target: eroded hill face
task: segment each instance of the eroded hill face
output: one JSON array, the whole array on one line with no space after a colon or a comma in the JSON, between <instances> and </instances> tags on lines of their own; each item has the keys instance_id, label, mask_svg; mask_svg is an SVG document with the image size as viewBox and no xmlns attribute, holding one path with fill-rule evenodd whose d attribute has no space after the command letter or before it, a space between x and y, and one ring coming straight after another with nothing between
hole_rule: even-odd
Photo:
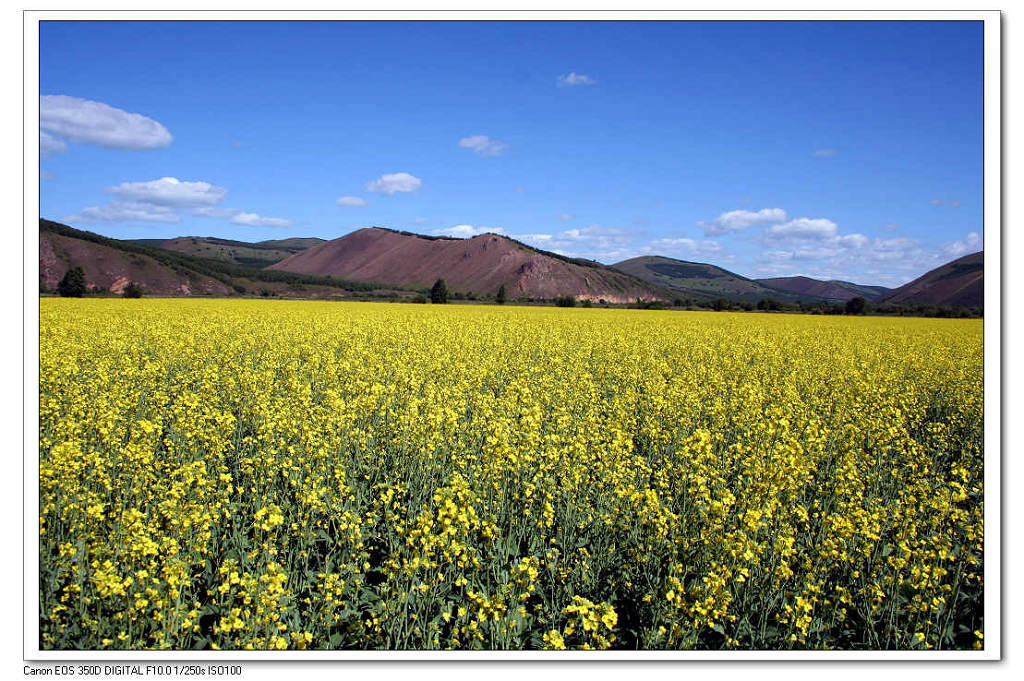
<instances>
[{"instance_id":1,"label":"eroded hill face","mask_svg":"<svg viewBox=\"0 0 1024 681\"><path fill-rule=\"evenodd\" d=\"M932 270L918 278L894 290L882 299L882 302L903 305L925 305L979 307L984 306L984 251L962 257Z\"/></svg>"},{"instance_id":2,"label":"eroded hill face","mask_svg":"<svg viewBox=\"0 0 1024 681\"><path fill-rule=\"evenodd\" d=\"M120 294L129 283L134 282L140 285L147 294L160 295L177 295L204 294L225 295L231 292L225 284L215 279L193 272L177 272L145 255L125 252L107 246L42 230L39 236L40 260L40 284L53 291L68 269L79 265L83 269L87 285Z\"/></svg>"},{"instance_id":3,"label":"eroded hill face","mask_svg":"<svg viewBox=\"0 0 1024 681\"><path fill-rule=\"evenodd\" d=\"M375 282L427 288L438 278L443 278L451 290L493 296L503 284L508 297L554 298L569 295L577 298L621 303L665 298L657 290L634 278L595 263L587 266L542 253L500 235L486 234L468 239L428 238L377 228L366 228L300 252L268 268L314 275L328 275L356 281Z\"/></svg>"}]
</instances>

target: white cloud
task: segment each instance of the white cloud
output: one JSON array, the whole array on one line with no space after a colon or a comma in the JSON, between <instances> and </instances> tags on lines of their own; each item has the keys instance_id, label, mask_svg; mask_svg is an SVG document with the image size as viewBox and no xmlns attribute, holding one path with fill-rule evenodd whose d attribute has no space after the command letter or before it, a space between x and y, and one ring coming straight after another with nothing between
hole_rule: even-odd
<instances>
[{"instance_id":1,"label":"white cloud","mask_svg":"<svg viewBox=\"0 0 1024 681\"><path fill-rule=\"evenodd\" d=\"M814 152L813 156L821 158L831 157L836 155L837 151L836 149L826 148L824 149L819 149Z\"/></svg>"},{"instance_id":2,"label":"white cloud","mask_svg":"<svg viewBox=\"0 0 1024 681\"><path fill-rule=\"evenodd\" d=\"M935 206L939 206L942 205L942 201L939 199L934 199L930 201L931 205Z\"/></svg>"},{"instance_id":3,"label":"white cloud","mask_svg":"<svg viewBox=\"0 0 1024 681\"><path fill-rule=\"evenodd\" d=\"M143 202L125 201L112 201L102 206L93 206L82 209L78 214L63 219L68 222L99 223L113 223L131 221L174 223L180 222L180 218L174 210L165 206L159 206Z\"/></svg>"},{"instance_id":4,"label":"white cloud","mask_svg":"<svg viewBox=\"0 0 1024 681\"><path fill-rule=\"evenodd\" d=\"M796 240L791 249L770 249L761 252L757 259L759 264L758 273L762 276L807 276L819 279L840 279L863 284L898 286L939 265L944 259L915 240L901 237L871 239L859 233L819 238Z\"/></svg>"},{"instance_id":5,"label":"white cloud","mask_svg":"<svg viewBox=\"0 0 1024 681\"><path fill-rule=\"evenodd\" d=\"M560 220L567 221L574 219L577 215L568 213L563 213L558 216Z\"/></svg>"},{"instance_id":6,"label":"white cloud","mask_svg":"<svg viewBox=\"0 0 1024 681\"><path fill-rule=\"evenodd\" d=\"M413 192L419 189L423 182L418 178L406 172L400 172L391 174L383 174L379 179L366 183L366 189L371 192L384 193L390 195L400 192Z\"/></svg>"},{"instance_id":7,"label":"white cloud","mask_svg":"<svg viewBox=\"0 0 1024 681\"><path fill-rule=\"evenodd\" d=\"M557 83L558 87L565 87L587 85L591 85L596 83L597 81L586 75L569 72L571 73L560 75L558 76Z\"/></svg>"},{"instance_id":8,"label":"white cloud","mask_svg":"<svg viewBox=\"0 0 1024 681\"><path fill-rule=\"evenodd\" d=\"M47 180L54 179L58 176L50 171L44 169L40 169L40 173L39 174L40 180Z\"/></svg>"},{"instance_id":9,"label":"white cloud","mask_svg":"<svg viewBox=\"0 0 1024 681\"><path fill-rule=\"evenodd\" d=\"M167 147L173 139L168 130L159 122L137 113L132 113L98 102L62 95L45 95L40 97L40 128L56 137L64 138L75 142L91 144L114 149L133 150L146 150Z\"/></svg>"},{"instance_id":10,"label":"white cloud","mask_svg":"<svg viewBox=\"0 0 1024 681\"><path fill-rule=\"evenodd\" d=\"M943 252L950 256L956 257L970 253L976 252L983 249L983 242L981 236L976 232L970 232L964 239L945 243L942 247Z\"/></svg>"},{"instance_id":11,"label":"white cloud","mask_svg":"<svg viewBox=\"0 0 1024 681\"><path fill-rule=\"evenodd\" d=\"M770 238L803 238L818 239L836 236L838 232L838 225L830 220L822 218L798 218L787 222L770 226L764 233Z\"/></svg>"},{"instance_id":12,"label":"white cloud","mask_svg":"<svg viewBox=\"0 0 1024 681\"><path fill-rule=\"evenodd\" d=\"M954 199L950 201L950 207L955 208L959 208L960 206L960 202L958 199Z\"/></svg>"},{"instance_id":13,"label":"white cloud","mask_svg":"<svg viewBox=\"0 0 1024 681\"><path fill-rule=\"evenodd\" d=\"M709 222L697 222L698 226L703 227L706 235L711 236L721 235L744 230L756 225L769 224L785 221L788 217L785 210L778 208L768 208L758 211L737 210L726 212Z\"/></svg>"},{"instance_id":14,"label":"white cloud","mask_svg":"<svg viewBox=\"0 0 1024 681\"><path fill-rule=\"evenodd\" d=\"M889 223L883 226L883 230L890 233L896 232L899 226L898 223Z\"/></svg>"},{"instance_id":15,"label":"white cloud","mask_svg":"<svg viewBox=\"0 0 1024 681\"><path fill-rule=\"evenodd\" d=\"M39 156L44 159L55 153L62 153L66 151L67 147L66 143L62 140L51 135L45 131L40 130Z\"/></svg>"},{"instance_id":16,"label":"white cloud","mask_svg":"<svg viewBox=\"0 0 1024 681\"><path fill-rule=\"evenodd\" d=\"M259 227L263 226L276 227L287 227L292 224L291 220L282 218L264 217L254 213L239 212L230 218L231 223L239 225Z\"/></svg>"},{"instance_id":17,"label":"white cloud","mask_svg":"<svg viewBox=\"0 0 1024 681\"><path fill-rule=\"evenodd\" d=\"M196 217L213 218L228 218L240 212L234 209L210 206L201 206L192 210L191 214Z\"/></svg>"},{"instance_id":18,"label":"white cloud","mask_svg":"<svg viewBox=\"0 0 1024 681\"><path fill-rule=\"evenodd\" d=\"M431 234L438 236L448 236L460 238L468 238L482 234L488 233L503 234L505 233L503 229L499 227L489 227L485 226L475 227L471 225L461 224L432 231Z\"/></svg>"},{"instance_id":19,"label":"white cloud","mask_svg":"<svg viewBox=\"0 0 1024 681\"><path fill-rule=\"evenodd\" d=\"M485 157L493 157L499 155L509 146L505 143L492 139L485 135L476 135L463 138L459 142L459 146L473 150L477 155Z\"/></svg>"},{"instance_id":20,"label":"white cloud","mask_svg":"<svg viewBox=\"0 0 1024 681\"><path fill-rule=\"evenodd\" d=\"M566 256L587 258L605 262L612 262L637 254L634 244L635 233L621 228L591 225L586 227L567 230L553 234L541 233L537 234L513 235L513 237L528 244Z\"/></svg>"},{"instance_id":21,"label":"white cloud","mask_svg":"<svg viewBox=\"0 0 1024 681\"><path fill-rule=\"evenodd\" d=\"M714 256L722 253L722 247L720 243L710 240L698 241L691 238L681 237L679 238L662 238L650 242L646 251L650 253L660 255L693 257L694 256Z\"/></svg>"},{"instance_id":22,"label":"white cloud","mask_svg":"<svg viewBox=\"0 0 1024 681\"><path fill-rule=\"evenodd\" d=\"M148 182L124 182L115 187L108 187L105 192L118 195L124 200L149 203L155 205L185 207L217 204L224 198L227 190L203 181L192 182L182 181L172 177L166 177Z\"/></svg>"},{"instance_id":23,"label":"white cloud","mask_svg":"<svg viewBox=\"0 0 1024 681\"><path fill-rule=\"evenodd\" d=\"M355 207L368 205L367 204L366 200L359 197L345 196L337 198L336 204L340 207Z\"/></svg>"},{"instance_id":24,"label":"white cloud","mask_svg":"<svg viewBox=\"0 0 1024 681\"><path fill-rule=\"evenodd\" d=\"M413 221L417 224L423 224L429 221L429 219L425 217L418 217Z\"/></svg>"}]
</instances>

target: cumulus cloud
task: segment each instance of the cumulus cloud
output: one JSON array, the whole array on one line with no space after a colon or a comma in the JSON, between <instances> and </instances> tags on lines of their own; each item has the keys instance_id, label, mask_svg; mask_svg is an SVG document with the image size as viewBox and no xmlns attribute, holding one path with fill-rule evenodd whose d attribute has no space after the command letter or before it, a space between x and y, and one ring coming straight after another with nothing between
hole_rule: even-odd
<instances>
[{"instance_id":1,"label":"cumulus cloud","mask_svg":"<svg viewBox=\"0 0 1024 681\"><path fill-rule=\"evenodd\" d=\"M115 149L130 150L147 150L167 147L173 139L170 133L162 124L141 114L128 112L103 103L64 95L45 95L40 97L40 129L58 138Z\"/></svg>"},{"instance_id":2,"label":"cumulus cloud","mask_svg":"<svg viewBox=\"0 0 1024 681\"><path fill-rule=\"evenodd\" d=\"M117 186L107 188L105 192L118 195L122 200L148 203L156 205L178 207L189 207L216 204L224 198L227 190L209 183L200 181L193 182L183 181L173 177L166 177L148 182L124 182Z\"/></svg>"},{"instance_id":3,"label":"cumulus cloud","mask_svg":"<svg viewBox=\"0 0 1024 681\"><path fill-rule=\"evenodd\" d=\"M359 197L345 196L337 198L336 204L340 207L355 207L368 205L367 204L366 200Z\"/></svg>"},{"instance_id":4,"label":"cumulus cloud","mask_svg":"<svg viewBox=\"0 0 1024 681\"><path fill-rule=\"evenodd\" d=\"M584 74L578 74L574 72L558 76L557 83L558 87L566 87L588 85L595 84L597 81L590 77Z\"/></svg>"},{"instance_id":5,"label":"cumulus cloud","mask_svg":"<svg viewBox=\"0 0 1024 681\"><path fill-rule=\"evenodd\" d=\"M432 234L438 236L448 236L460 238L468 238L482 234L488 233L505 234L504 230L500 227L492 227L484 226L476 227L466 224L461 224L453 226L439 229L432 231Z\"/></svg>"},{"instance_id":6,"label":"cumulus cloud","mask_svg":"<svg viewBox=\"0 0 1024 681\"><path fill-rule=\"evenodd\" d=\"M943 252L948 255L954 257L976 252L983 249L983 242L981 236L976 232L971 232L963 239L946 243L942 247Z\"/></svg>"},{"instance_id":7,"label":"cumulus cloud","mask_svg":"<svg viewBox=\"0 0 1024 681\"><path fill-rule=\"evenodd\" d=\"M813 156L820 158L825 158L835 156L838 150L829 148L825 148L823 149L819 149L813 152Z\"/></svg>"},{"instance_id":8,"label":"cumulus cloud","mask_svg":"<svg viewBox=\"0 0 1024 681\"><path fill-rule=\"evenodd\" d=\"M40 157L44 159L55 153L62 153L66 151L67 147L66 143L62 140L49 134L45 131L40 131L40 140L39 147Z\"/></svg>"},{"instance_id":9,"label":"cumulus cloud","mask_svg":"<svg viewBox=\"0 0 1024 681\"><path fill-rule=\"evenodd\" d=\"M97 223L114 223L132 221L175 223L180 222L180 217L172 208L165 206L160 206L142 202L115 200L101 206L91 206L83 209L77 214L63 218L66 222Z\"/></svg>"},{"instance_id":10,"label":"cumulus cloud","mask_svg":"<svg viewBox=\"0 0 1024 681\"><path fill-rule=\"evenodd\" d=\"M384 174L376 180L366 183L366 190L377 193L384 193L390 195L401 192L414 192L421 187L422 181L418 178L406 172L398 172L400 173Z\"/></svg>"},{"instance_id":11,"label":"cumulus cloud","mask_svg":"<svg viewBox=\"0 0 1024 681\"><path fill-rule=\"evenodd\" d=\"M838 225L832 221L824 218L800 218L770 226L764 233L770 238L785 238L789 237L817 239L832 237L838 235Z\"/></svg>"},{"instance_id":12,"label":"cumulus cloud","mask_svg":"<svg viewBox=\"0 0 1024 681\"><path fill-rule=\"evenodd\" d=\"M778 208L767 208L757 211L737 210L726 212L709 222L703 221L696 223L703 228L707 236L716 236L744 230L756 225L760 225L778 223L786 220L788 216L785 210Z\"/></svg>"},{"instance_id":13,"label":"cumulus cloud","mask_svg":"<svg viewBox=\"0 0 1024 681\"><path fill-rule=\"evenodd\" d=\"M479 156L488 157L493 157L499 155L509 146L505 143L492 139L485 135L476 135L463 138L459 142L459 146L470 149Z\"/></svg>"},{"instance_id":14,"label":"cumulus cloud","mask_svg":"<svg viewBox=\"0 0 1024 681\"><path fill-rule=\"evenodd\" d=\"M291 220L282 218L264 217L254 213L238 212L230 218L230 222L238 225L258 227L266 226L273 227L287 227L292 224Z\"/></svg>"}]
</instances>

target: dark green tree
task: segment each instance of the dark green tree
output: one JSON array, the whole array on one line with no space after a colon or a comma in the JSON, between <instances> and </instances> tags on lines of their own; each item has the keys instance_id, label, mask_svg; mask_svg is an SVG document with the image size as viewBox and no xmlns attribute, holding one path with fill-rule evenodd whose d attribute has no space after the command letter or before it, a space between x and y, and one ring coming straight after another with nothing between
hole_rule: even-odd
<instances>
[{"instance_id":1,"label":"dark green tree","mask_svg":"<svg viewBox=\"0 0 1024 681\"><path fill-rule=\"evenodd\" d=\"M141 298L143 295L143 290L141 286L135 282L130 282L125 288L123 292L123 297L128 298Z\"/></svg>"},{"instance_id":2,"label":"dark green tree","mask_svg":"<svg viewBox=\"0 0 1024 681\"><path fill-rule=\"evenodd\" d=\"M503 305L507 299L506 288L504 284L502 284L499 289L496 296L496 300L497 304Z\"/></svg>"},{"instance_id":3,"label":"dark green tree","mask_svg":"<svg viewBox=\"0 0 1024 681\"><path fill-rule=\"evenodd\" d=\"M845 307L845 313L849 315L859 315L864 313L866 306L866 299L858 296L847 301Z\"/></svg>"},{"instance_id":4,"label":"dark green tree","mask_svg":"<svg viewBox=\"0 0 1024 681\"><path fill-rule=\"evenodd\" d=\"M555 302L557 307L574 307L576 304L576 300L574 296L569 295L565 295L557 298Z\"/></svg>"},{"instance_id":5,"label":"dark green tree","mask_svg":"<svg viewBox=\"0 0 1024 681\"><path fill-rule=\"evenodd\" d=\"M58 285L58 292L61 297L82 297L86 292L87 288L84 273L81 267L73 267L67 271L61 280Z\"/></svg>"},{"instance_id":6,"label":"dark green tree","mask_svg":"<svg viewBox=\"0 0 1024 681\"><path fill-rule=\"evenodd\" d=\"M444 279L440 278L433 284L430 293L430 298L432 303L437 304L443 304L447 303L448 295L448 289Z\"/></svg>"}]
</instances>

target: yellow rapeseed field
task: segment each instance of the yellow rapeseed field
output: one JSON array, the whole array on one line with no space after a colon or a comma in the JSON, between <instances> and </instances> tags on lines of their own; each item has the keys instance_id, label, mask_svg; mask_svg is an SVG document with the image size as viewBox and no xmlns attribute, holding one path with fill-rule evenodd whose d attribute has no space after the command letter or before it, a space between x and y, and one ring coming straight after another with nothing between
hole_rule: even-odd
<instances>
[{"instance_id":1,"label":"yellow rapeseed field","mask_svg":"<svg viewBox=\"0 0 1024 681\"><path fill-rule=\"evenodd\" d=\"M46 649L606 649L968 649L983 646L982 323L976 320L862 318L699 312L271 301L42 299L40 335L40 645Z\"/></svg>"}]
</instances>

